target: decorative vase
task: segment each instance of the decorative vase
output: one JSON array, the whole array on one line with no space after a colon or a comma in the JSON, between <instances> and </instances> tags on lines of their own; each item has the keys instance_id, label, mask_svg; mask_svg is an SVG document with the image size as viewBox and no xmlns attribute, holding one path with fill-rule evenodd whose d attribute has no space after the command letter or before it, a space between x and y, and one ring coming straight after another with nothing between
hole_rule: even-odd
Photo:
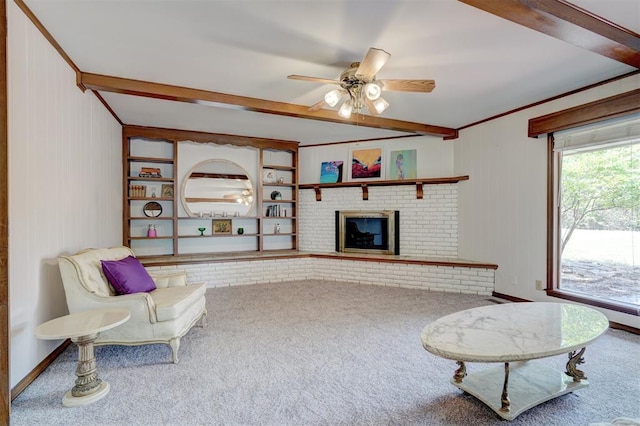
<instances>
[{"instance_id":1,"label":"decorative vase","mask_svg":"<svg viewBox=\"0 0 640 426\"><path fill-rule=\"evenodd\" d=\"M244 230L241 226L240 228L238 228L237 232L240 236L241 235L244 233Z\"/></svg>"}]
</instances>

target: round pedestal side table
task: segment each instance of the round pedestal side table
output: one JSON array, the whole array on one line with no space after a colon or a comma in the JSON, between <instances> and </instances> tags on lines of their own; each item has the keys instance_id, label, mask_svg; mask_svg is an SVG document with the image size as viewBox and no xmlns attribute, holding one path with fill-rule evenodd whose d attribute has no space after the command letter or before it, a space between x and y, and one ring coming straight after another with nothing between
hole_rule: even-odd
<instances>
[{"instance_id":1,"label":"round pedestal side table","mask_svg":"<svg viewBox=\"0 0 640 426\"><path fill-rule=\"evenodd\" d=\"M109 391L109 384L98 377L97 362L94 353L94 342L100 332L116 327L129 320L130 312L125 309L102 309L75 313L51 320L36 327L34 334L37 338L50 340L54 340L70 338L78 347L78 362L76 372L77 379L73 388L64 395L62 402L64 406L69 407L86 405L94 402L104 397Z\"/></svg>"}]
</instances>

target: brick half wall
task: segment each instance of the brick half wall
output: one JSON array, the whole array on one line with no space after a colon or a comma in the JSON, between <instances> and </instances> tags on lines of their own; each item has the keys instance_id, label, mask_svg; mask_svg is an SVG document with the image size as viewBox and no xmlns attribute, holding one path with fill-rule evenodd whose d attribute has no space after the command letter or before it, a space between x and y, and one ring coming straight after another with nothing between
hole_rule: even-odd
<instances>
[{"instance_id":1,"label":"brick half wall","mask_svg":"<svg viewBox=\"0 0 640 426\"><path fill-rule=\"evenodd\" d=\"M234 286L311 279L351 282L362 284L411 288L438 291L484 295L491 295L494 289L495 272L493 269L413 264L392 263L369 261L304 257L279 259L219 262L146 267L150 272L165 273L186 272L190 283L205 282L208 288Z\"/></svg>"}]
</instances>

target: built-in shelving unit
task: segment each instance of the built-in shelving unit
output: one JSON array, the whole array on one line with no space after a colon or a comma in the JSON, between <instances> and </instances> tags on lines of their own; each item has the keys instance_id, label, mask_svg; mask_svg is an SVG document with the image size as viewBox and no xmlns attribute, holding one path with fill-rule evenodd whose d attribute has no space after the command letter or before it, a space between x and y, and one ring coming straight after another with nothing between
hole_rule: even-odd
<instances>
[{"instance_id":1,"label":"built-in shelving unit","mask_svg":"<svg viewBox=\"0 0 640 426\"><path fill-rule=\"evenodd\" d=\"M202 255L241 252L295 251L297 247L298 173L297 142L135 126L123 126L123 243L133 249L139 257L174 257L186 255ZM181 198L178 174L187 170L178 170L179 143L185 141L205 144L232 145L258 153L249 168L254 176L253 213L249 216L244 215L234 216L211 211L207 215L192 217L180 206ZM214 220L227 220L231 225L228 231L220 233L213 232ZM145 215L144 207L149 202L160 203L159 215ZM149 225L155 227L157 236L147 236ZM144 168L159 176L140 176Z\"/></svg>"},{"instance_id":2,"label":"built-in shelving unit","mask_svg":"<svg viewBox=\"0 0 640 426\"><path fill-rule=\"evenodd\" d=\"M416 187L416 199L423 199L423 185L448 184L458 183L459 181L468 180L470 176L466 175L465 176L445 177L428 178L407 180L390 180L368 181L358 181L331 183L300 184L298 189L314 189L316 197L316 201L321 201L322 197L321 192L323 188L335 188L358 187L362 187L363 200L368 200L369 195L368 190L369 187L380 186L415 185Z\"/></svg>"},{"instance_id":3,"label":"built-in shelving unit","mask_svg":"<svg viewBox=\"0 0 640 426\"><path fill-rule=\"evenodd\" d=\"M261 222L260 232L262 236L260 243L260 251L271 250L296 249L298 228L297 220L298 200L298 173L297 166L298 162L297 151L284 151L274 148L261 150L260 157L261 181Z\"/></svg>"},{"instance_id":4,"label":"built-in shelving unit","mask_svg":"<svg viewBox=\"0 0 640 426\"><path fill-rule=\"evenodd\" d=\"M123 243L135 250L145 249L147 253L155 255L173 255L175 251L173 238L175 226L175 179L177 165L175 161L177 148L174 140L168 139L157 139L154 134L150 137L130 135L126 126L123 130L123 192L124 196L123 209ZM155 202L162 207L157 216L146 216L144 208L148 202ZM144 168L150 168L159 170L159 175L151 177L141 175ZM153 238L147 236L148 227L153 225L158 236ZM171 188L171 197L163 193L163 188Z\"/></svg>"}]
</instances>

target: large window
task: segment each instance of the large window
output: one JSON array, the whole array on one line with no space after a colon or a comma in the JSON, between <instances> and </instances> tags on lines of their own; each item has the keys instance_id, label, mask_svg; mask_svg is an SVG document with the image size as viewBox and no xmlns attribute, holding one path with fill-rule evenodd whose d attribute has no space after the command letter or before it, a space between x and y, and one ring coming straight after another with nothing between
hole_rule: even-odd
<instances>
[{"instance_id":1,"label":"large window","mask_svg":"<svg viewBox=\"0 0 640 426\"><path fill-rule=\"evenodd\" d=\"M554 263L554 289L559 292L609 305L617 305L624 311L637 313L640 305L640 121L637 117L632 119L619 120L602 125L569 131L555 135L553 149L555 175L554 188L555 195L554 234L555 238Z\"/></svg>"}]
</instances>

